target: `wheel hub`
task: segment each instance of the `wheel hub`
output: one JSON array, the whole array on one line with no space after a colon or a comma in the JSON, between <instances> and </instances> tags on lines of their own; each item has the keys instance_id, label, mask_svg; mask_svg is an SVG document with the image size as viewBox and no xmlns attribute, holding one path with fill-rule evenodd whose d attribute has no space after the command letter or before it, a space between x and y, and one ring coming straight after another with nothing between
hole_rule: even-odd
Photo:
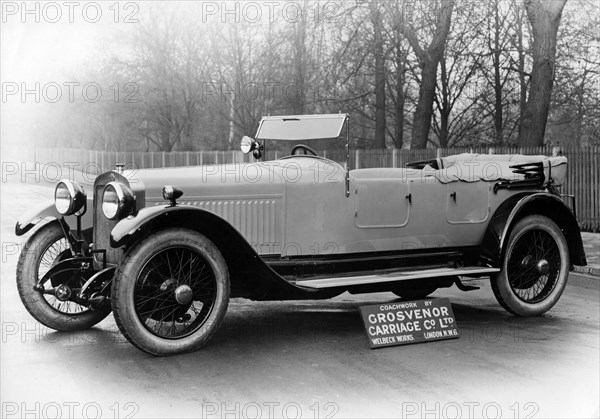
<instances>
[{"instance_id":1,"label":"wheel hub","mask_svg":"<svg viewBox=\"0 0 600 419\"><path fill-rule=\"evenodd\" d=\"M536 268L537 270L540 275L546 275L549 273L550 267L550 266L547 260L543 259L536 264Z\"/></svg>"},{"instance_id":2,"label":"wheel hub","mask_svg":"<svg viewBox=\"0 0 600 419\"><path fill-rule=\"evenodd\" d=\"M191 288L187 285L181 285L175 289L175 298L177 302L181 305L186 305L191 303L193 296L193 292Z\"/></svg>"},{"instance_id":3,"label":"wheel hub","mask_svg":"<svg viewBox=\"0 0 600 419\"><path fill-rule=\"evenodd\" d=\"M70 298L72 293L70 288L66 285L63 284L58 286L55 290L55 296L58 300L62 301L66 301Z\"/></svg>"}]
</instances>

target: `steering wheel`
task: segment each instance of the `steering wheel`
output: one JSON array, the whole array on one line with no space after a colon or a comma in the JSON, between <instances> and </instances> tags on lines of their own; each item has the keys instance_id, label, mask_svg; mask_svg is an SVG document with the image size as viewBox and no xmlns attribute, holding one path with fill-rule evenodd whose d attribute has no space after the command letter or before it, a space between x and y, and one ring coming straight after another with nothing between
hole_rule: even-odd
<instances>
[{"instance_id":1,"label":"steering wheel","mask_svg":"<svg viewBox=\"0 0 600 419\"><path fill-rule=\"evenodd\" d=\"M306 155L309 153L313 155L313 156L317 156L317 154L315 150L308 146L303 144L299 144L295 146L294 146L291 151L291 155L296 155L297 153L295 152L301 149L304 150L304 155Z\"/></svg>"}]
</instances>

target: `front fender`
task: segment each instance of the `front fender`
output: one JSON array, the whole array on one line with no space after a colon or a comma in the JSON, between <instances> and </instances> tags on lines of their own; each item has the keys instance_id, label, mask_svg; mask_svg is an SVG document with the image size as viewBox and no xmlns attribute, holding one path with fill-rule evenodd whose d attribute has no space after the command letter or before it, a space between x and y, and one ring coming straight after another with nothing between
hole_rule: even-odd
<instances>
[{"instance_id":1,"label":"front fender","mask_svg":"<svg viewBox=\"0 0 600 419\"><path fill-rule=\"evenodd\" d=\"M211 227L209 224L216 226L222 230L233 234L250 248L253 248L234 227L226 220L214 213L191 205L157 205L159 206L146 207L141 209L133 216L128 217L119 221L112 229L110 239L111 247L116 248L126 246L134 242L137 236L149 230L155 231L157 229L170 226L186 226L193 229L197 229L197 224L201 224L201 229L205 230Z\"/></svg>"},{"instance_id":2,"label":"front fender","mask_svg":"<svg viewBox=\"0 0 600 419\"><path fill-rule=\"evenodd\" d=\"M161 205L143 208L133 217L129 217L122 220L114 227L111 233L111 247L131 246L151 233L164 228L183 227L197 231L207 236L219 249L222 253L228 266L231 278L231 297L242 297L257 300L269 300L331 298L331 290L321 291L304 289L288 282L273 270L257 253L250 243L231 224L221 217L209 211L193 206L186 205L168 206Z\"/></svg>"},{"instance_id":3,"label":"front fender","mask_svg":"<svg viewBox=\"0 0 600 419\"><path fill-rule=\"evenodd\" d=\"M29 231L36 225L43 220L59 219L63 216L55 209L54 200L48 200L26 212L20 216L15 226L15 233L17 236L21 236ZM93 228L93 218L92 214L93 204L93 198L87 197L87 211L82 217L82 229L85 230ZM75 230L77 226L76 217L73 216L64 217L71 230Z\"/></svg>"},{"instance_id":4,"label":"front fender","mask_svg":"<svg viewBox=\"0 0 600 419\"><path fill-rule=\"evenodd\" d=\"M160 206L156 206L144 208L137 212L135 216L128 217L118 222L116 226L112 229L110 239L112 248L116 248L128 245L137 234L150 225L154 221L159 221L160 217L165 225L167 222L167 217L173 218L180 214L186 213L190 211L208 212L192 206Z\"/></svg>"}]
</instances>

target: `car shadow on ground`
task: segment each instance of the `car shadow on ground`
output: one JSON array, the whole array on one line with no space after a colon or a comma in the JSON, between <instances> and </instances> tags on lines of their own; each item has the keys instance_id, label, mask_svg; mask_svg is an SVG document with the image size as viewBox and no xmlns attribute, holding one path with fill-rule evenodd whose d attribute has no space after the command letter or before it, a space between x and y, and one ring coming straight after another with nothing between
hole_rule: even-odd
<instances>
[{"instance_id":1,"label":"car shadow on ground","mask_svg":"<svg viewBox=\"0 0 600 419\"><path fill-rule=\"evenodd\" d=\"M272 349L293 350L298 347L317 347L321 350L338 349L341 344L355 350L370 350L359 310L360 306L381 303L377 301L323 301L315 302L307 301L279 302L236 302L231 305L221 327L212 340L201 352L229 352L241 349L247 354L263 352L266 346ZM452 307L461 337L472 341L478 339L485 343L495 343L507 337L515 341L532 342L549 339L539 330L559 330L564 324L564 320L549 315L544 317L526 318L513 316L496 307L488 306L473 306L453 302ZM126 357L138 351L123 337L111 316L99 326L88 330L72 332L48 332L43 341L49 343L61 343L67 346L86 346L86 351L117 354L122 353ZM403 301L399 299L392 299L386 303Z\"/></svg>"}]
</instances>

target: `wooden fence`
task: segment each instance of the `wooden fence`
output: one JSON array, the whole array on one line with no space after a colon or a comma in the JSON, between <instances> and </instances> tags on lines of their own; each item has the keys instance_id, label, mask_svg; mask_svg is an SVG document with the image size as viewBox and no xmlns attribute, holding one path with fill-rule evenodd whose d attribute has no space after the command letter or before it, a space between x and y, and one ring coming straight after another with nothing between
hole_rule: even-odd
<instances>
[{"instance_id":1,"label":"wooden fence","mask_svg":"<svg viewBox=\"0 0 600 419\"><path fill-rule=\"evenodd\" d=\"M559 148L541 147L522 148L516 147L431 149L418 150L392 149L380 150L353 150L350 155L350 167L355 168L388 167L403 167L409 162L462 153L549 155L563 154L569 160L566 184L561 189L562 193L575 196L578 219L582 229L588 231L600 231L600 146L581 148ZM238 151L141 152L122 152L73 149L45 148L30 149L15 147L2 147L3 172L5 162L35 162L45 165L53 165L66 166L92 174L96 174L114 168L115 163L125 163L127 167L146 168L173 167L229 163L241 163L253 160L250 155L245 155ZM321 152L326 157L344 165L346 159L344 150ZM271 150L266 153L264 160L271 160L283 157L284 153Z\"/></svg>"}]
</instances>

